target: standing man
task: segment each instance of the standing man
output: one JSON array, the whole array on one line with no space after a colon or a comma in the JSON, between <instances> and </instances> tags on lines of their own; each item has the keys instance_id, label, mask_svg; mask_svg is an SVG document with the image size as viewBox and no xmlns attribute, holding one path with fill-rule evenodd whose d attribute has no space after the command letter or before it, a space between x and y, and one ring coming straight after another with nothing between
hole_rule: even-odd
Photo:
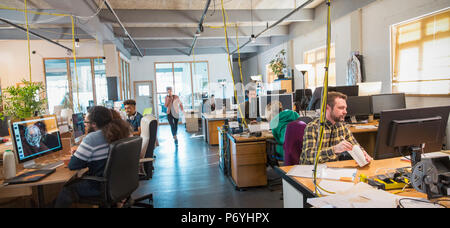
<instances>
[{"instance_id":1,"label":"standing man","mask_svg":"<svg viewBox=\"0 0 450 228\"><path fill-rule=\"evenodd\" d=\"M338 92L329 92L327 98L326 119L324 129L324 136L322 144L322 149L318 154L319 163L329 162L351 158L347 151L351 151L355 145L360 146L344 122L347 111L346 112L347 106L346 102L347 96ZM303 140L303 151L300 157L300 164L306 165L310 165L314 164L315 155L317 152L317 139L319 134L320 122L320 118L318 118L309 123L305 129ZM367 161L370 162L373 160L361 146L361 148Z\"/></svg>"},{"instance_id":2,"label":"standing man","mask_svg":"<svg viewBox=\"0 0 450 228\"><path fill-rule=\"evenodd\" d=\"M165 99L165 106L167 109L168 120L171 127L171 133L172 131L173 138L176 144L178 143L177 135L178 123L180 116L180 107L182 112L184 112L184 109L182 103L180 99L177 95L173 95L173 92L172 87L167 87L167 92L168 94Z\"/></svg>"},{"instance_id":3,"label":"standing man","mask_svg":"<svg viewBox=\"0 0 450 228\"><path fill-rule=\"evenodd\" d=\"M134 136L140 136L141 132L141 120L143 116L138 112L136 110L136 101L134 100L126 100L125 102L124 100L125 111L127 115L127 120L130 124L132 127Z\"/></svg>"}]
</instances>

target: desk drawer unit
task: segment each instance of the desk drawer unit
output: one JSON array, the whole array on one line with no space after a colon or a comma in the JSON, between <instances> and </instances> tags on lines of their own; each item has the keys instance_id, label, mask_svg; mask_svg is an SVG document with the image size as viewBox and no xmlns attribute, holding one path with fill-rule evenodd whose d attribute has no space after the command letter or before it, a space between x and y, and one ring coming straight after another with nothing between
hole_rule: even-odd
<instances>
[{"instance_id":1,"label":"desk drawer unit","mask_svg":"<svg viewBox=\"0 0 450 228\"><path fill-rule=\"evenodd\" d=\"M267 185L266 162L266 144L264 140L260 142L240 143L231 142L231 174L234 181L237 187L248 187L263 186Z\"/></svg>"}]
</instances>

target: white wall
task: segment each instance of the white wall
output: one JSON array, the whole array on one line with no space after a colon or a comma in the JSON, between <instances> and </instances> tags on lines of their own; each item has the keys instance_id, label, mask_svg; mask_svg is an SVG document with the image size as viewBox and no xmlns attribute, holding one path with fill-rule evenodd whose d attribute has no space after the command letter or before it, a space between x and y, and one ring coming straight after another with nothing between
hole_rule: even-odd
<instances>
[{"instance_id":1,"label":"white wall","mask_svg":"<svg viewBox=\"0 0 450 228\"><path fill-rule=\"evenodd\" d=\"M28 53L28 48L27 41L19 40L0 40L0 67L1 87L5 88L9 86L13 86L20 82L24 79L29 80ZM43 40L32 40L30 47L32 51L35 50L37 54L31 54L32 80L36 82L45 82L44 77L44 67L43 58L63 58L67 57L71 58L73 54L68 54L67 50ZM90 57L103 56L103 50L102 46L94 41L82 41L80 47L76 51L77 57ZM58 42L67 47L72 48L72 43L68 41L60 41Z\"/></svg>"}]
</instances>

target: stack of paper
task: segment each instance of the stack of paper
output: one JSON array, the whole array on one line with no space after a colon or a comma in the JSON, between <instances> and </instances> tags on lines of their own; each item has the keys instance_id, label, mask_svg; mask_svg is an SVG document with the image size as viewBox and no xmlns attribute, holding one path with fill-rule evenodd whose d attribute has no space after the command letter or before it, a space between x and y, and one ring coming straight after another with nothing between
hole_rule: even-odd
<instances>
[{"instance_id":1,"label":"stack of paper","mask_svg":"<svg viewBox=\"0 0 450 228\"><path fill-rule=\"evenodd\" d=\"M349 178L354 179L356 175L357 169L353 168L327 168L326 164L322 164L317 166L317 178L322 179L340 180L342 178ZM292 168L287 174L287 175L292 176L309 178L313 178L313 172L314 166L312 165L297 165Z\"/></svg>"}]
</instances>

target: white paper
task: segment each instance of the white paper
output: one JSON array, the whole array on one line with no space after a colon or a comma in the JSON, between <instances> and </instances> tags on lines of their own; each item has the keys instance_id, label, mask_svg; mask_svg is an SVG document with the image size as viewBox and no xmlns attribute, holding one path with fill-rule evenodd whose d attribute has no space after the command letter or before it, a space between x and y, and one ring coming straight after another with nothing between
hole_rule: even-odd
<instances>
[{"instance_id":1,"label":"white paper","mask_svg":"<svg viewBox=\"0 0 450 228\"><path fill-rule=\"evenodd\" d=\"M349 178L349 177L354 179L356 175L357 169L351 168L329 168L324 164L320 164L317 168L317 178L319 179L323 179L340 180L340 178L344 177ZM313 178L313 172L314 166L312 165L297 165L292 168L287 174L287 175L292 176L308 178Z\"/></svg>"},{"instance_id":2,"label":"white paper","mask_svg":"<svg viewBox=\"0 0 450 228\"><path fill-rule=\"evenodd\" d=\"M319 184L321 188L322 188L330 192L339 193L347 191L351 189L354 185L354 183L344 182L340 181L328 180L321 180ZM322 191L323 195L330 195L330 193L324 192L323 193Z\"/></svg>"},{"instance_id":3,"label":"white paper","mask_svg":"<svg viewBox=\"0 0 450 228\"><path fill-rule=\"evenodd\" d=\"M358 164L361 168L362 167L368 164L368 162L365 157L363 152L360 147L361 146L355 145L352 150L353 151L348 151L349 153L352 157Z\"/></svg>"}]
</instances>

